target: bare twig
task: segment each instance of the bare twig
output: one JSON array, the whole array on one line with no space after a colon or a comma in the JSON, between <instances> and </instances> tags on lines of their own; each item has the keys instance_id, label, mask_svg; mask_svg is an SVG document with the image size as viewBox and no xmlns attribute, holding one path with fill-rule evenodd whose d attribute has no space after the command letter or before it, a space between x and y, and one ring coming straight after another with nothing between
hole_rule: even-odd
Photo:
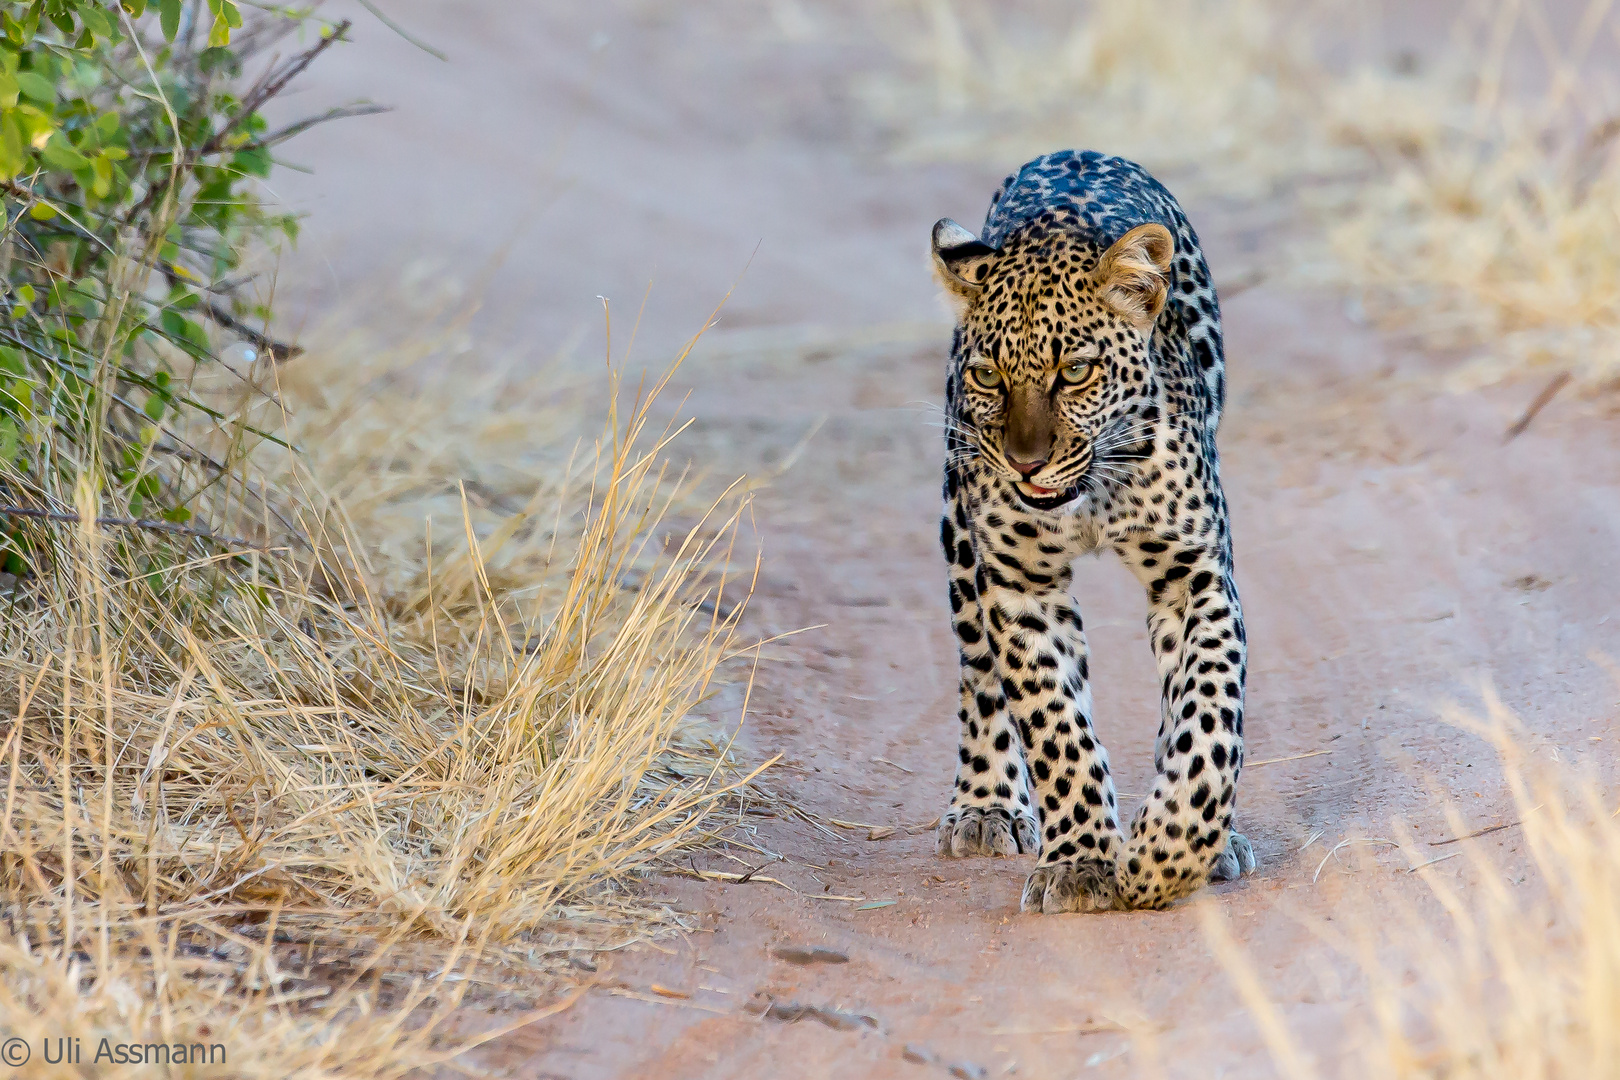
<instances>
[{"instance_id":1,"label":"bare twig","mask_svg":"<svg viewBox=\"0 0 1620 1080\"><path fill-rule=\"evenodd\" d=\"M1556 374L1532 401L1518 420L1506 430L1503 441L1505 443L1512 441L1526 430L1537 416L1573 378L1567 370Z\"/></svg>"},{"instance_id":2,"label":"bare twig","mask_svg":"<svg viewBox=\"0 0 1620 1080\"><path fill-rule=\"evenodd\" d=\"M849 896L823 893L803 892L785 882L773 877L755 874L752 870L746 874L738 874L722 871L698 870L679 867L668 867L663 872L680 876L697 878L701 880L735 884L739 884L751 882L775 885L808 899L848 902L856 902L865 901L865 897Z\"/></svg>"},{"instance_id":3,"label":"bare twig","mask_svg":"<svg viewBox=\"0 0 1620 1080\"><path fill-rule=\"evenodd\" d=\"M1228 301L1264 283L1267 279L1266 273L1259 270L1252 270L1243 276L1227 282L1217 283L1216 287L1218 295L1222 301Z\"/></svg>"},{"instance_id":4,"label":"bare twig","mask_svg":"<svg viewBox=\"0 0 1620 1080\"><path fill-rule=\"evenodd\" d=\"M205 314L220 327L238 335L269 355L276 362L282 362L302 355L304 351L302 347L278 341L240 321L228 309L214 301L203 298L201 306ZM180 274L170 265L164 264L161 269L165 278L171 286L184 284ZM209 289L209 293L220 290Z\"/></svg>"},{"instance_id":5,"label":"bare twig","mask_svg":"<svg viewBox=\"0 0 1620 1080\"><path fill-rule=\"evenodd\" d=\"M415 37L409 33L386 15L370 0L360 0L361 4L375 17L387 27L408 43L442 61L448 61L447 54Z\"/></svg>"},{"instance_id":6,"label":"bare twig","mask_svg":"<svg viewBox=\"0 0 1620 1080\"><path fill-rule=\"evenodd\" d=\"M902 831L909 835L930 831L938 827L940 818L936 818L928 822L913 824L881 825L827 818L829 824L841 828L855 830L867 830L867 840L871 841L882 840Z\"/></svg>"},{"instance_id":7,"label":"bare twig","mask_svg":"<svg viewBox=\"0 0 1620 1080\"><path fill-rule=\"evenodd\" d=\"M1395 841L1384 838L1353 838L1342 840L1331 849L1318 866L1312 878L1313 885L1317 882L1322 871L1330 860L1344 847L1357 844L1380 844L1395 847L1400 847Z\"/></svg>"},{"instance_id":8,"label":"bare twig","mask_svg":"<svg viewBox=\"0 0 1620 1080\"><path fill-rule=\"evenodd\" d=\"M1305 753L1283 757L1248 762L1244 763L1245 767L1254 767L1304 759L1333 753L1332 749L1322 749Z\"/></svg>"},{"instance_id":9,"label":"bare twig","mask_svg":"<svg viewBox=\"0 0 1620 1080\"><path fill-rule=\"evenodd\" d=\"M1459 851L1439 856L1413 866L1408 869L1408 873L1414 873L1420 870L1446 860L1457 857L1465 853Z\"/></svg>"},{"instance_id":10,"label":"bare twig","mask_svg":"<svg viewBox=\"0 0 1620 1080\"><path fill-rule=\"evenodd\" d=\"M243 538L217 535L206 530L166 521L102 516L95 519L96 524L109 527L122 527L161 532L209 540L230 547L262 552L270 552L278 549L255 544ZM0 516L37 519L66 523L78 523L82 520L78 514L73 513L0 505Z\"/></svg>"},{"instance_id":11,"label":"bare twig","mask_svg":"<svg viewBox=\"0 0 1620 1080\"><path fill-rule=\"evenodd\" d=\"M1442 846L1516 827L1522 823L1522 818L1514 821L1496 825L1439 841L1431 841L1430 846Z\"/></svg>"},{"instance_id":12,"label":"bare twig","mask_svg":"<svg viewBox=\"0 0 1620 1080\"><path fill-rule=\"evenodd\" d=\"M349 106L335 107L320 115L306 118L243 146L242 150L267 149L306 131L320 124L340 119L379 114L393 111L393 107L364 101Z\"/></svg>"},{"instance_id":13,"label":"bare twig","mask_svg":"<svg viewBox=\"0 0 1620 1080\"><path fill-rule=\"evenodd\" d=\"M332 28L331 33L323 37L313 46L294 57L279 69L273 67L245 94L235 115L192 156L193 160L219 151L224 148L225 142L238 126L254 114L267 102L276 96L330 46L343 39L352 25L352 20L345 19Z\"/></svg>"}]
</instances>

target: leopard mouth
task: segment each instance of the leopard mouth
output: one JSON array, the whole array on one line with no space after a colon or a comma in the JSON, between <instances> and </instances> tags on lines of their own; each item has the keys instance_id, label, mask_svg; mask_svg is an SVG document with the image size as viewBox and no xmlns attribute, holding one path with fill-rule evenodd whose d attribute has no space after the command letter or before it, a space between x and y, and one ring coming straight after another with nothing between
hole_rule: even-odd
<instances>
[{"instance_id":1,"label":"leopard mouth","mask_svg":"<svg viewBox=\"0 0 1620 1080\"><path fill-rule=\"evenodd\" d=\"M1053 510L1077 498L1080 494L1080 486L1076 484L1064 489L1049 488L1023 481L1017 481L1014 485L1020 499L1025 505L1038 510Z\"/></svg>"}]
</instances>

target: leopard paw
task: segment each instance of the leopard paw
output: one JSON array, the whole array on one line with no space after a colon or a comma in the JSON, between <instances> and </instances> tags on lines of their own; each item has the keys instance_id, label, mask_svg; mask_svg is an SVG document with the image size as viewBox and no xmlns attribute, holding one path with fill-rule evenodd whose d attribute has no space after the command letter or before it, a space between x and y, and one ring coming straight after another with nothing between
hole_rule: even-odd
<instances>
[{"instance_id":1,"label":"leopard paw","mask_svg":"<svg viewBox=\"0 0 1620 1080\"><path fill-rule=\"evenodd\" d=\"M953 808L942 815L937 834L937 850L939 855L949 858L961 858L975 856L1008 856L1035 852L1039 845L1038 827L1034 819L1026 813L1015 813L1004 808L991 806L986 808L974 807Z\"/></svg>"},{"instance_id":2,"label":"leopard paw","mask_svg":"<svg viewBox=\"0 0 1620 1080\"><path fill-rule=\"evenodd\" d=\"M1090 858L1046 865L1035 870L1026 881L1021 900L1021 911L1048 914L1070 912L1089 912L1115 910L1123 907L1119 894L1114 863L1108 859Z\"/></svg>"},{"instance_id":3,"label":"leopard paw","mask_svg":"<svg viewBox=\"0 0 1620 1080\"><path fill-rule=\"evenodd\" d=\"M1251 842L1244 836L1236 832L1229 832L1226 850L1216 859L1209 873L1209 880L1214 881L1238 880L1241 876L1255 872L1257 865Z\"/></svg>"}]
</instances>

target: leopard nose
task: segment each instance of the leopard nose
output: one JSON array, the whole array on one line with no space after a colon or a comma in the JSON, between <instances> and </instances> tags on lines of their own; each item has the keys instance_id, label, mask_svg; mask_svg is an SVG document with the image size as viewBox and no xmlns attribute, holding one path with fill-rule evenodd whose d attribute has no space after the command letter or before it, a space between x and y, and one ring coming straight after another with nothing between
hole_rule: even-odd
<instances>
[{"instance_id":1,"label":"leopard nose","mask_svg":"<svg viewBox=\"0 0 1620 1080\"><path fill-rule=\"evenodd\" d=\"M1022 476L1028 477L1033 475L1048 464L1048 459L1044 458L1036 461L1028 462L1021 461L1007 454L1006 459L1009 465Z\"/></svg>"}]
</instances>

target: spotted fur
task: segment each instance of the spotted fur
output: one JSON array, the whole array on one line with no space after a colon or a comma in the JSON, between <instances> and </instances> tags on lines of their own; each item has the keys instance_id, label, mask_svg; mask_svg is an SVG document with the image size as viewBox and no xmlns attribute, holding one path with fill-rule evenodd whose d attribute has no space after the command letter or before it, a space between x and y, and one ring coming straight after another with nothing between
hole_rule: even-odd
<instances>
[{"instance_id":1,"label":"spotted fur","mask_svg":"<svg viewBox=\"0 0 1620 1080\"><path fill-rule=\"evenodd\" d=\"M1024 910L1052 912L1165 907L1214 878L1231 878L1255 868L1249 843L1230 828L1241 763L1246 647L1215 440L1224 397L1224 361L1218 300L1197 236L1173 196L1138 164L1096 153L1066 151L1035 159L1002 183L979 236L947 220L934 228L936 270L959 311L947 384L947 453L941 534L960 656L960 762L953 794L937 833L941 855L1039 855L1021 898ZM1155 749L1157 778L1125 836L1105 750L1094 733L1086 634L1069 592L1074 558L1107 549L1118 553L1146 588L1149 628L1161 682L1162 709Z\"/></svg>"}]
</instances>

